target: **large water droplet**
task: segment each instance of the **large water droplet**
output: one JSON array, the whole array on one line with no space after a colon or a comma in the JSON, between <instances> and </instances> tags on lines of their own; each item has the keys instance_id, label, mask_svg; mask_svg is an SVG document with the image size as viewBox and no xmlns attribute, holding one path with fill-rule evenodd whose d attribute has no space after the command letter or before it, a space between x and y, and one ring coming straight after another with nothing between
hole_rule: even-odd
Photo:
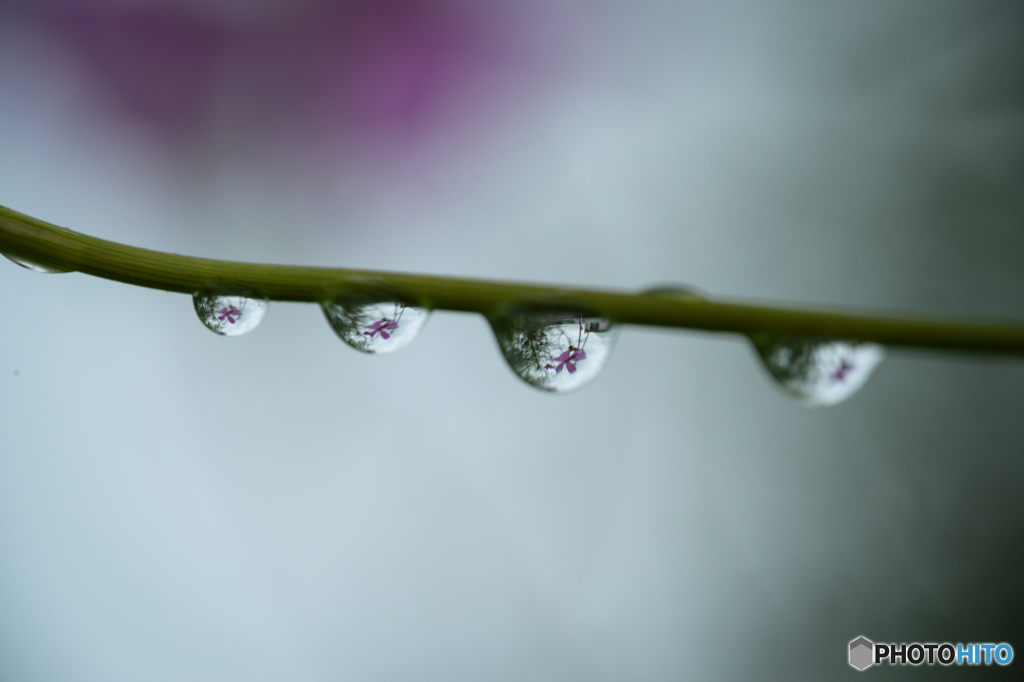
<instances>
[{"instance_id":1,"label":"large water droplet","mask_svg":"<svg viewBox=\"0 0 1024 682\"><path fill-rule=\"evenodd\" d=\"M517 313L492 319L491 324L500 348L511 369L528 384L546 391L562 393L575 390L592 381L600 372L609 357L617 332L613 324L604 318L565 314L537 313Z\"/></svg>"},{"instance_id":2,"label":"large water droplet","mask_svg":"<svg viewBox=\"0 0 1024 682\"><path fill-rule=\"evenodd\" d=\"M21 256L14 256L0 252L9 260L22 267L36 272L47 273L65 273L71 271L68 269L42 264Z\"/></svg>"},{"instance_id":3,"label":"large water droplet","mask_svg":"<svg viewBox=\"0 0 1024 682\"><path fill-rule=\"evenodd\" d=\"M200 292L192 296L196 312L204 325L217 334L225 336L236 336L244 334L252 330L262 321L267 309L267 304L265 300L237 295L222 295Z\"/></svg>"},{"instance_id":4,"label":"large water droplet","mask_svg":"<svg viewBox=\"0 0 1024 682\"><path fill-rule=\"evenodd\" d=\"M387 354L398 350L409 344L416 337L430 314L426 309L395 302L348 304L330 302L321 304L323 311L332 328L343 341L357 350L367 353Z\"/></svg>"},{"instance_id":5,"label":"large water droplet","mask_svg":"<svg viewBox=\"0 0 1024 682\"><path fill-rule=\"evenodd\" d=\"M752 336L751 340L769 373L782 388L808 406L830 406L846 400L862 387L885 356L884 348L875 344L839 340L761 334Z\"/></svg>"}]
</instances>

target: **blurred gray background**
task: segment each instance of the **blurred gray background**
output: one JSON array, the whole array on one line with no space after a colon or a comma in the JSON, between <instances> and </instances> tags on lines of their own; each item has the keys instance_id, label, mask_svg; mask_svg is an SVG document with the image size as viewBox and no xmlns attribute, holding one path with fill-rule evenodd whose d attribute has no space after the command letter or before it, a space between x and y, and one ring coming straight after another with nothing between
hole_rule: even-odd
<instances>
[{"instance_id":1,"label":"blurred gray background","mask_svg":"<svg viewBox=\"0 0 1024 682\"><path fill-rule=\"evenodd\" d=\"M572 396L541 395L508 371L482 318L436 312L417 341L394 356L361 356L334 336L316 306L273 303L261 327L243 338L217 338L197 321L189 298L73 274L41 275L0 263L0 680L824 680L858 675L846 662L847 642L861 634L875 641L1010 642L1024 656L1021 542L1024 538L1024 361L921 353L894 353L860 394L833 409L805 410L774 389L742 338L627 328L601 378ZM153 249L225 259L382 269L633 289L676 281L742 299L1024 321L1024 6L1020 1L748 2L213 1L40 2L0 1L0 204L88 234ZM1015 675L1010 669L872 668L873 679Z\"/></svg>"}]
</instances>

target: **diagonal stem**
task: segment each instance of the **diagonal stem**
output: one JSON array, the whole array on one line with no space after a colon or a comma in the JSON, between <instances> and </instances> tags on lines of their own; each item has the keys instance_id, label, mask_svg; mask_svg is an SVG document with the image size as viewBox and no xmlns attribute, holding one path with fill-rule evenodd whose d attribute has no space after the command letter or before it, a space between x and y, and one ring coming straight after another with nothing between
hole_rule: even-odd
<instances>
[{"instance_id":1,"label":"diagonal stem","mask_svg":"<svg viewBox=\"0 0 1024 682\"><path fill-rule=\"evenodd\" d=\"M211 286L232 287L273 300L320 303L341 296L386 296L430 308L495 315L503 310L537 307L606 317L619 323L745 334L766 333L877 342L890 346L1024 355L1024 324L939 320L890 315L817 311L720 301L685 293L633 293L346 269L240 263L190 257L142 249L77 233L0 206L0 252L41 264L145 287L191 294Z\"/></svg>"}]
</instances>

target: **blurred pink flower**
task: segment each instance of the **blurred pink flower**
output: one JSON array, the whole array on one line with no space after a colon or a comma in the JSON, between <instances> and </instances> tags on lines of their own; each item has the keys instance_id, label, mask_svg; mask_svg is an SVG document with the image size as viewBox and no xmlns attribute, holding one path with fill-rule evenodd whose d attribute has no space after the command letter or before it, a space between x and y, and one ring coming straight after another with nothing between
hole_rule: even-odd
<instances>
[{"instance_id":1,"label":"blurred pink flower","mask_svg":"<svg viewBox=\"0 0 1024 682\"><path fill-rule=\"evenodd\" d=\"M97 80L97 91L109 94L123 111L161 132L185 132L202 139L201 129L212 124L215 114L231 116L239 130L271 136L307 129L317 147L338 133L363 137L370 131L384 141L446 128L461 111L469 115L495 92L494 82L508 79L526 55L520 25L499 5L454 4L439 0L351 0L343 2L313 4L303 11L281 11L276 21L245 21L241 10L233 18L204 9L201 3L41 3L29 10L76 51Z\"/></svg>"},{"instance_id":2,"label":"blurred pink flower","mask_svg":"<svg viewBox=\"0 0 1024 682\"><path fill-rule=\"evenodd\" d=\"M831 375L831 379L835 382L841 382L845 380L849 372L854 369L854 365L846 359L842 359L840 365Z\"/></svg>"},{"instance_id":3,"label":"blurred pink flower","mask_svg":"<svg viewBox=\"0 0 1024 682\"><path fill-rule=\"evenodd\" d=\"M130 115L165 131L177 131L195 124L206 114L214 83L213 78L235 36L227 27L215 23L186 7L164 4L134 5L93 5L83 3L61 5L45 4L34 10L77 51L83 64L92 70L102 87L100 91L113 96L115 104Z\"/></svg>"}]
</instances>

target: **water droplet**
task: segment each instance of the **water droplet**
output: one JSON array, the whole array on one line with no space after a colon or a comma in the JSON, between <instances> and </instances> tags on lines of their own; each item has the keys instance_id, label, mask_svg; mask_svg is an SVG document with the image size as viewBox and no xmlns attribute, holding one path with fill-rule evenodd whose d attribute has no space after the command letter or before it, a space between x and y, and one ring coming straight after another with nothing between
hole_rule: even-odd
<instances>
[{"instance_id":1,"label":"water droplet","mask_svg":"<svg viewBox=\"0 0 1024 682\"><path fill-rule=\"evenodd\" d=\"M875 344L840 340L759 334L750 338L769 373L782 388L808 406L827 406L839 403L850 397L862 387L885 356L884 348Z\"/></svg>"},{"instance_id":2,"label":"water droplet","mask_svg":"<svg viewBox=\"0 0 1024 682\"><path fill-rule=\"evenodd\" d=\"M22 267L36 272L57 274L69 272L70 270L49 265L44 265L26 257L9 255L5 253L0 252L9 260Z\"/></svg>"},{"instance_id":3,"label":"water droplet","mask_svg":"<svg viewBox=\"0 0 1024 682\"><path fill-rule=\"evenodd\" d=\"M613 324L604 318L567 314L535 313L517 313L492 319L491 324L500 348L511 369L527 383L542 390L561 393L573 391L592 381L600 372L609 357L617 332Z\"/></svg>"},{"instance_id":4,"label":"water droplet","mask_svg":"<svg viewBox=\"0 0 1024 682\"><path fill-rule=\"evenodd\" d=\"M394 352L409 344L418 334L429 316L428 309L393 302L342 304L337 302L323 303L322 308L329 323L338 336L346 343L357 350L367 353L385 354Z\"/></svg>"},{"instance_id":5,"label":"water droplet","mask_svg":"<svg viewBox=\"0 0 1024 682\"><path fill-rule=\"evenodd\" d=\"M244 334L252 330L262 321L267 309L267 304L265 300L238 295L222 295L200 292L193 295L195 309L202 323L212 331L223 336L236 336Z\"/></svg>"},{"instance_id":6,"label":"water droplet","mask_svg":"<svg viewBox=\"0 0 1024 682\"><path fill-rule=\"evenodd\" d=\"M645 289L641 293L645 295L661 296L666 297L679 297L691 299L704 299L706 295L704 291L696 287L690 285L677 283L666 283Z\"/></svg>"}]
</instances>

